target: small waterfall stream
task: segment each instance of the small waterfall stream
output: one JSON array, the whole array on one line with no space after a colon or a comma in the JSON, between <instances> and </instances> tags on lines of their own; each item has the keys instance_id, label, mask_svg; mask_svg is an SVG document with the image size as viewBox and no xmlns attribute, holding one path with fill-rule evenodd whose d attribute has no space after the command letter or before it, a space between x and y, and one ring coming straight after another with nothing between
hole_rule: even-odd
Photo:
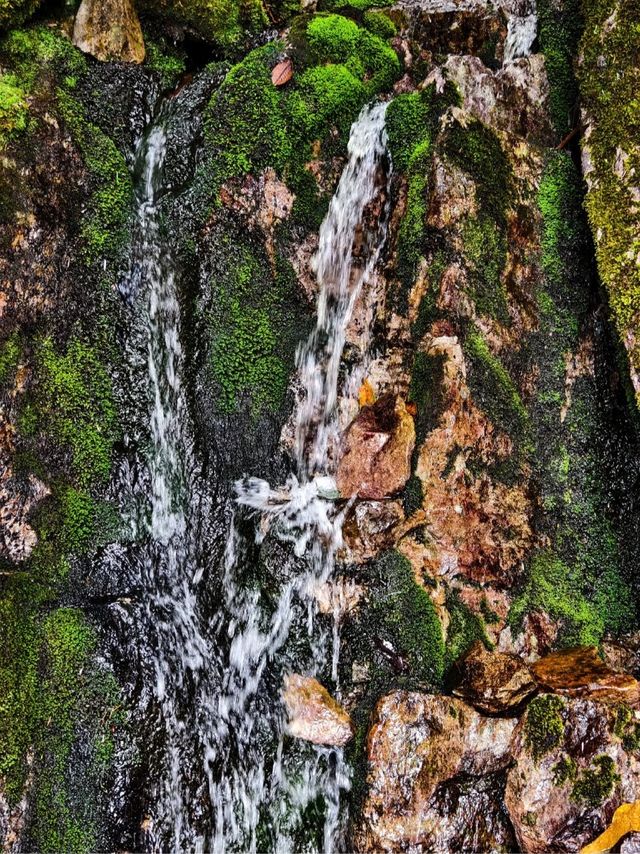
<instances>
[{"instance_id":1,"label":"small waterfall stream","mask_svg":"<svg viewBox=\"0 0 640 854\"><path fill-rule=\"evenodd\" d=\"M342 819L340 796L349 786L349 773L341 750L317 747L287 738L279 694L284 674L292 670L336 681L339 648L336 627L317 621L314 590L334 572L345 509L336 505L333 473L338 435L337 404L347 325L360 290L374 269L386 234L387 208L372 229L362 230L367 205L383 194L387 179L384 123L386 103L365 107L351 130L348 160L321 231L315 266L319 286L317 327L298 355L298 373L306 395L296 414L296 472L281 489L254 478L236 484L236 502L222 567L211 566L198 541L203 502L197 491L199 465L185 388L179 299L170 250L162 230L161 198L168 191L163 174L172 106L166 99L138 146L135 171L138 176L138 216L132 270L123 290L134 293L132 308L146 315L146 358L149 390L148 443L120 475L121 505L130 508L133 547L106 555L113 571L124 563L142 591L133 603L112 605L120 636L135 634L136 674L131 680L130 701L145 768L141 847L157 850L240 851L334 850L340 846ZM266 600L260 584L249 583L256 547L269 535L290 553L291 569L275 595ZM212 617L206 581L221 571L221 598ZM131 358L142 362L141 344ZM320 818L308 819L319 802ZM120 779L118 787L125 790L131 781Z\"/></svg>"}]
</instances>

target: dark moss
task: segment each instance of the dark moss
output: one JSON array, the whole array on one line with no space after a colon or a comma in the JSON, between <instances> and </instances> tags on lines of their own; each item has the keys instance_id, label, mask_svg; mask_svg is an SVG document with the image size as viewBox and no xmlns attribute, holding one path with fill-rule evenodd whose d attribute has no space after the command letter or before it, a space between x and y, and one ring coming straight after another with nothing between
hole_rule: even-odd
<instances>
[{"instance_id":1,"label":"dark moss","mask_svg":"<svg viewBox=\"0 0 640 854\"><path fill-rule=\"evenodd\" d=\"M550 88L549 107L550 117L557 132L561 137L572 127L576 117L577 109L578 89L573 68L574 59L577 54L578 44L583 25L580 0L565 0L561 3L556 3L552 0L542 0L537 5L538 19L538 36L541 50L545 58L545 66Z\"/></svg>"},{"instance_id":2,"label":"dark moss","mask_svg":"<svg viewBox=\"0 0 640 854\"><path fill-rule=\"evenodd\" d=\"M457 591L453 589L447 596L447 608L450 618L450 624L447 632L446 653L446 669L450 668L456 661L466 654L476 641L480 641L488 648L492 648L487 636L484 624L481 619L468 608L461 600Z\"/></svg>"},{"instance_id":3,"label":"dark moss","mask_svg":"<svg viewBox=\"0 0 640 854\"><path fill-rule=\"evenodd\" d=\"M557 747L563 740L565 728L562 713L566 707L563 700L553 695L541 695L533 699L527 709L524 727L524 737L527 748L533 757L538 760L547 753Z\"/></svg>"},{"instance_id":4,"label":"dark moss","mask_svg":"<svg viewBox=\"0 0 640 854\"><path fill-rule=\"evenodd\" d=\"M620 779L614 760L609 755L602 755L595 758L592 762L592 768L582 771L572 787L571 797L574 801L592 808L600 806L612 793L615 785Z\"/></svg>"},{"instance_id":5,"label":"dark moss","mask_svg":"<svg viewBox=\"0 0 640 854\"><path fill-rule=\"evenodd\" d=\"M565 756L557 762L553 769L553 775L554 783L559 786L563 785L565 782L575 780L577 775L578 770L576 762L570 756Z\"/></svg>"},{"instance_id":6,"label":"dark moss","mask_svg":"<svg viewBox=\"0 0 640 854\"><path fill-rule=\"evenodd\" d=\"M16 27L22 24L38 9L43 0L0 0L0 30L4 30Z\"/></svg>"},{"instance_id":7,"label":"dark moss","mask_svg":"<svg viewBox=\"0 0 640 854\"><path fill-rule=\"evenodd\" d=\"M405 487L403 495L403 501L405 513L408 517L418 510L422 508L423 500L423 488L421 479L414 474L409 479Z\"/></svg>"},{"instance_id":8,"label":"dark moss","mask_svg":"<svg viewBox=\"0 0 640 854\"><path fill-rule=\"evenodd\" d=\"M443 397L444 355L433 356L421 351L416 354L411 373L411 379L409 391L409 400L416 405L417 413L415 417L416 435L416 445L418 449L429 432L437 426L443 407Z\"/></svg>"}]
</instances>

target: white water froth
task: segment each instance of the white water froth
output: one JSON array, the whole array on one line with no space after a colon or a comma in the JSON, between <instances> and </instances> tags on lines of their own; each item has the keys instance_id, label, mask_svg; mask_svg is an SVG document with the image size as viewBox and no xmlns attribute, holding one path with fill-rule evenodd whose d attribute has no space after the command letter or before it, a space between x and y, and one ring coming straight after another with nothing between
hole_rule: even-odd
<instances>
[{"instance_id":1,"label":"white water froth","mask_svg":"<svg viewBox=\"0 0 640 854\"><path fill-rule=\"evenodd\" d=\"M537 35L537 14L533 13L525 16L510 15L507 26L507 33L504 50L504 62L511 62L518 58L529 56Z\"/></svg>"}]
</instances>

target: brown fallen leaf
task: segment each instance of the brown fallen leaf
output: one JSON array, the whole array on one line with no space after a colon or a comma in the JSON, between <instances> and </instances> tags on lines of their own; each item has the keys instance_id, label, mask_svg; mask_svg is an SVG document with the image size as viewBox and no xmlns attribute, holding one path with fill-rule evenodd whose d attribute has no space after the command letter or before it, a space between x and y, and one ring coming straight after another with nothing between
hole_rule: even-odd
<instances>
[{"instance_id":1,"label":"brown fallen leaf","mask_svg":"<svg viewBox=\"0 0 640 854\"><path fill-rule=\"evenodd\" d=\"M640 800L633 803L625 803L616 810L609 826L598 838L582 849L581 854L600 854L609 850L615 846L622 837L631 832L640 832Z\"/></svg>"},{"instance_id":2,"label":"brown fallen leaf","mask_svg":"<svg viewBox=\"0 0 640 854\"><path fill-rule=\"evenodd\" d=\"M358 402L360 407L372 405L375 401L375 393L373 388L368 379L365 379L360 388L358 394Z\"/></svg>"},{"instance_id":3,"label":"brown fallen leaf","mask_svg":"<svg viewBox=\"0 0 640 854\"><path fill-rule=\"evenodd\" d=\"M293 64L291 59L285 59L277 64L272 71L271 78L274 86L279 87L285 85L293 77Z\"/></svg>"}]
</instances>

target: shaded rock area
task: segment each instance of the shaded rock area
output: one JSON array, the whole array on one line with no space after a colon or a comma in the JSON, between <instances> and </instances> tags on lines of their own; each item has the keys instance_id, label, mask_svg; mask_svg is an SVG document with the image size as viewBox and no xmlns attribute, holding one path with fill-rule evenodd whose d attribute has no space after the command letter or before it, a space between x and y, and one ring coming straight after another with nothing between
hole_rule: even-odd
<instances>
[{"instance_id":1,"label":"shaded rock area","mask_svg":"<svg viewBox=\"0 0 640 854\"><path fill-rule=\"evenodd\" d=\"M141 26L132 0L82 0L75 21L73 36L73 43L84 53L90 54L100 61L116 61L136 63L143 63L145 56L145 48Z\"/></svg>"},{"instance_id":2,"label":"shaded rock area","mask_svg":"<svg viewBox=\"0 0 640 854\"><path fill-rule=\"evenodd\" d=\"M518 655L495 652L488 652L480 641L476 641L467 654L456 667L461 677L461 683L454 690L454 694L485 713L503 713L519 705L537 691L537 685L529 668Z\"/></svg>"},{"instance_id":3,"label":"shaded rock area","mask_svg":"<svg viewBox=\"0 0 640 854\"><path fill-rule=\"evenodd\" d=\"M637 680L629 674L614 672L603 663L595 647L588 647L557 651L547 655L533 664L532 669L536 680L543 689L570 697L585 697L602 702L617 703L625 703L636 707L640 701L640 686Z\"/></svg>"},{"instance_id":4,"label":"shaded rock area","mask_svg":"<svg viewBox=\"0 0 640 854\"><path fill-rule=\"evenodd\" d=\"M285 677L283 692L283 700L288 718L288 733L292 736L320 745L343 746L353 737L353 728L349 716L330 695L328 691L314 678L291 674Z\"/></svg>"}]
</instances>

